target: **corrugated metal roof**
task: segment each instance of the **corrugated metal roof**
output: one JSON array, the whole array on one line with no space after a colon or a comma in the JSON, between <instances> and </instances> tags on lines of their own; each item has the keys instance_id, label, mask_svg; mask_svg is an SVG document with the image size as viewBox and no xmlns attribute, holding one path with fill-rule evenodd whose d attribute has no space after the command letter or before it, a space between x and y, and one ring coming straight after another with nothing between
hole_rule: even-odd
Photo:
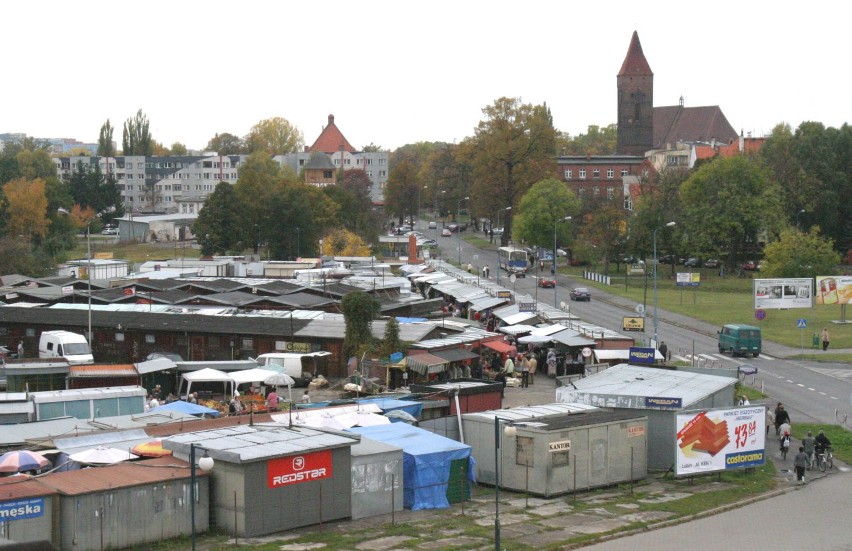
<instances>
[{"instance_id":1,"label":"corrugated metal roof","mask_svg":"<svg viewBox=\"0 0 852 551\"><path fill-rule=\"evenodd\" d=\"M484 418L492 421L496 417L506 420L513 420L529 419L554 415L565 414L572 414L587 411L600 410L596 406L592 406L578 403L564 403L554 402L554 403L532 406L527 406L465 414L464 413L463 418Z\"/></svg>"},{"instance_id":2,"label":"corrugated metal roof","mask_svg":"<svg viewBox=\"0 0 852 551\"><path fill-rule=\"evenodd\" d=\"M19 499L51 495L57 493L52 489L41 484L37 481L24 476L7 477L0 478L0 501Z\"/></svg>"},{"instance_id":3,"label":"corrugated metal roof","mask_svg":"<svg viewBox=\"0 0 852 551\"><path fill-rule=\"evenodd\" d=\"M138 377L138 373L132 364L116 364L114 365L74 365L70 366L69 375L73 378L96 377Z\"/></svg>"},{"instance_id":4,"label":"corrugated metal roof","mask_svg":"<svg viewBox=\"0 0 852 551\"><path fill-rule=\"evenodd\" d=\"M214 460L222 460L233 463L245 463L264 460L281 456L318 450L349 446L357 442L357 438L333 431L324 431L317 429L302 427L287 428L277 423L247 425L176 435L163 440L163 447L185 456L189 455L190 443L201 443Z\"/></svg>"},{"instance_id":5,"label":"corrugated metal roof","mask_svg":"<svg viewBox=\"0 0 852 551\"><path fill-rule=\"evenodd\" d=\"M479 355L463 349L457 348L451 348L453 349L431 351L431 353L440 358L442 358L448 361L460 361L468 359L478 358Z\"/></svg>"},{"instance_id":6,"label":"corrugated metal roof","mask_svg":"<svg viewBox=\"0 0 852 551\"><path fill-rule=\"evenodd\" d=\"M128 451L135 445L153 440L141 427L137 429L125 430L121 431L92 433L74 437L64 438L55 438L53 441L54 447L70 455L77 452L87 450L102 445Z\"/></svg>"},{"instance_id":7,"label":"corrugated metal roof","mask_svg":"<svg viewBox=\"0 0 852 551\"><path fill-rule=\"evenodd\" d=\"M46 487L53 489L59 493L68 496L88 494L106 490L113 490L174 480L187 479L192 476L188 463L169 456L142 461L126 462L110 466L47 474L37 480ZM210 473L197 469L196 476L209 476Z\"/></svg>"}]
</instances>

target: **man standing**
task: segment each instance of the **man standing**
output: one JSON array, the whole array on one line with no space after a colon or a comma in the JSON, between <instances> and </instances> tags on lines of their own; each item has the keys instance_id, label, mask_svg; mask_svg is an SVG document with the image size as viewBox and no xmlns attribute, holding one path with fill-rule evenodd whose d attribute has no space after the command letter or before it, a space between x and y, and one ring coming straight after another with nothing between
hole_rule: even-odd
<instances>
[{"instance_id":1,"label":"man standing","mask_svg":"<svg viewBox=\"0 0 852 551\"><path fill-rule=\"evenodd\" d=\"M535 352L531 352L529 355L529 384L534 384L534 380L538 362L536 358Z\"/></svg>"},{"instance_id":2,"label":"man standing","mask_svg":"<svg viewBox=\"0 0 852 551\"><path fill-rule=\"evenodd\" d=\"M802 439L802 446L806 455L808 456L808 463L807 467L809 470L813 462L815 447L815 439L812 434L812 432L808 431L806 437Z\"/></svg>"},{"instance_id":3,"label":"man standing","mask_svg":"<svg viewBox=\"0 0 852 551\"><path fill-rule=\"evenodd\" d=\"M822 331L821 335L822 347L823 351L827 351L828 348L830 343L830 336L826 326Z\"/></svg>"},{"instance_id":4,"label":"man standing","mask_svg":"<svg viewBox=\"0 0 852 551\"><path fill-rule=\"evenodd\" d=\"M803 486L805 483L805 469L808 467L809 463L807 454L804 452L804 448L800 445L798 454L794 457L794 464L796 475L797 482L801 482Z\"/></svg>"},{"instance_id":5,"label":"man standing","mask_svg":"<svg viewBox=\"0 0 852 551\"><path fill-rule=\"evenodd\" d=\"M528 388L529 382L529 360L523 355L519 355L518 359L519 359L521 366L521 388Z\"/></svg>"},{"instance_id":6,"label":"man standing","mask_svg":"<svg viewBox=\"0 0 852 551\"><path fill-rule=\"evenodd\" d=\"M504 370L506 377L514 377L514 362L511 356L507 355L504 366Z\"/></svg>"}]
</instances>

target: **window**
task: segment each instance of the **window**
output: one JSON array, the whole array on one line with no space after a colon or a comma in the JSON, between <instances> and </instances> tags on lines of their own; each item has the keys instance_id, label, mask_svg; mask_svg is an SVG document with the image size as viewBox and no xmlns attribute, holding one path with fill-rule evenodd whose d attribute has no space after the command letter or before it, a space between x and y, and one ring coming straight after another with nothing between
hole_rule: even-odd
<instances>
[{"instance_id":1,"label":"window","mask_svg":"<svg viewBox=\"0 0 852 551\"><path fill-rule=\"evenodd\" d=\"M613 179L614 177L614 170L612 169L608 169L606 175L607 173L607 179Z\"/></svg>"},{"instance_id":2,"label":"window","mask_svg":"<svg viewBox=\"0 0 852 551\"><path fill-rule=\"evenodd\" d=\"M137 169L144 169L145 167L145 163L139 162L137 164Z\"/></svg>"},{"instance_id":3,"label":"window","mask_svg":"<svg viewBox=\"0 0 852 551\"><path fill-rule=\"evenodd\" d=\"M620 173L622 178L628 175L628 170L626 169L621 169L621 173Z\"/></svg>"},{"instance_id":4,"label":"window","mask_svg":"<svg viewBox=\"0 0 852 551\"><path fill-rule=\"evenodd\" d=\"M594 186L593 189L593 194L594 196L598 196L600 193L600 187L598 186Z\"/></svg>"},{"instance_id":5,"label":"window","mask_svg":"<svg viewBox=\"0 0 852 551\"><path fill-rule=\"evenodd\" d=\"M584 188L579 188L578 191L578 195L582 197L583 196L585 195L586 191L586 189Z\"/></svg>"},{"instance_id":6,"label":"window","mask_svg":"<svg viewBox=\"0 0 852 551\"><path fill-rule=\"evenodd\" d=\"M381 170L380 172L379 170L379 177L386 177L387 173L385 170Z\"/></svg>"},{"instance_id":7,"label":"window","mask_svg":"<svg viewBox=\"0 0 852 551\"><path fill-rule=\"evenodd\" d=\"M607 187L607 195L608 199L612 199L614 196L614 188L610 186L611 187Z\"/></svg>"},{"instance_id":8,"label":"window","mask_svg":"<svg viewBox=\"0 0 852 551\"><path fill-rule=\"evenodd\" d=\"M115 336L115 341L118 342L124 342L125 340L125 334L123 333L116 333Z\"/></svg>"},{"instance_id":9,"label":"window","mask_svg":"<svg viewBox=\"0 0 852 551\"><path fill-rule=\"evenodd\" d=\"M149 344L153 344L156 342L155 337L155 335L151 334L146 334L145 337L145 342Z\"/></svg>"},{"instance_id":10,"label":"window","mask_svg":"<svg viewBox=\"0 0 852 551\"><path fill-rule=\"evenodd\" d=\"M594 169L593 172L593 178L595 179L599 179L600 177L600 170L598 169Z\"/></svg>"},{"instance_id":11,"label":"window","mask_svg":"<svg viewBox=\"0 0 852 551\"><path fill-rule=\"evenodd\" d=\"M305 162L305 160L303 159L299 159L299 166L304 166Z\"/></svg>"},{"instance_id":12,"label":"window","mask_svg":"<svg viewBox=\"0 0 852 551\"><path fill-rule=\"evenodd\" d=\"M323 178L328 179L333 178L333 171L328 170L324 170L323 173Z\"/></svg>"},{"instance_id":13,"label":"window","mask_svg":"<svg viewBox=\"0 0 852 551\"><path fill-rule=\"evenodd\" d=\"M573 170L571 169L566 169L564 172L564 178L567 180L569 180L573 178Z\"/></svg>"},{"instance_id":14,"label":"window","mask_svg":"<svg viewBox=\"0 0 852 551\"><path fill-rule=\"evenodd\" d=\"M244 350L253 350L254 346L253 345L253 339L247 338L243 338L241 341L241 349Z\"/></svg>"},{"instance_id":15,"label":"window","mask_svg":"<svg viewBox=\"0 0 852 551\"><path fill-rule=\"evenodd\" d=\"M381 158L379 159L378 160L378 164L382 165L386 164L386 159L382 158Z\"/></svg>"},{"instance_id":16,"label":"window","mask_svg":"<svg viewBox=\"0 0 852 551\"><path fill-rule=\"evenodd\" d=\"M584 180L586 179L586 170L584 169L580 169L579 172L579 179Z\"/></svg>"},{"instance_id":17,"label":"window","mask_svg":"<svg viewBox=\"0 0 852 551\"><path fill-rule=\"evenodd\" d=\"M211 177L211 173L204 173L203 176L204 179L210 179Z\"/></svg>"},{"instance_id":18,"label":"window","mask_svg":"<svg viewBox=\"0 0 852 551\"><path fill-rule=\"evenodd\" d=\"M369 158L367 159L365 159L365 164L368 165L372 165L373 163L373 159Z\"/></svg>"},{"instance_id":19,"label":"window","mask_svg":"<svg viewBox=\"0 0 852 551\"><path fill-rule=\"evenodd\" d=\"M336 157L333 162L335 164L333 165L339 166L340 164L340 159L336 159Z\"/></svg>"}]
</instances>

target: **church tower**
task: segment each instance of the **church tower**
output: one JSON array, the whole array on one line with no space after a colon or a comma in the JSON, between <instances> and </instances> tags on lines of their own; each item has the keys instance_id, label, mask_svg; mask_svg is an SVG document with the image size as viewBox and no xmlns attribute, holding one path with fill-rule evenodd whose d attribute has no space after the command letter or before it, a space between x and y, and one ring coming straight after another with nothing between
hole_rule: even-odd
<instances>
[{"instance_id":1,"label":"church tower","mask_svg":"<svg viewBox=\"0 0 852 551\"><path fill-rule=\"evenodd\" d=\"M617 153L625 155L644 156L645 152L653 148L653 74L645 57L636 31L634 31L627 54L617 77L618 114L617 129Z\"/></svg>"}]
</instances>

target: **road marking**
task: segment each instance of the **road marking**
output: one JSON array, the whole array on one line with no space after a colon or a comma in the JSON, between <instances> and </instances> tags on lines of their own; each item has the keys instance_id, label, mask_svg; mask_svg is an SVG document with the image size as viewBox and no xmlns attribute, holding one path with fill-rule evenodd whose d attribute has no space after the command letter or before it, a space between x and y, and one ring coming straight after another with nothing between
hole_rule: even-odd
<instances>
[{"instance_id":1,"label":"road marking","mask_svg":"<svg viewBox=\"0 0 852 551\"><path fill-rule=\"evenodd\" d=\"M838 398L833 396L829 397L833 400L838 400Z\"/></svg>"},{"instance_id":2,"label":"road marking","mask_svg":"<svg viewBox=\"0 0 852 551\"><path fill-rule=\"evenodd\" d=\"M803 387L804 389L805 385L800 383L795 383L798 385L796 386Z\"/></svg>"},{"instance_id":3,"label":"road marking","mask_svg":"<svg viewBox=\"0 0 852 551\"><path fill-rule=\"evenodd\" d=\"M808 390L813 391L815 391L815 389L810 387L808 387Z\"/></svg>"},{"instance_id":4,"label":"road marking","mask_svg":"<svg viewBox=\"0 0 852 551\"><path fill-rule=\"evenodd\" d=\"M826 396L828 395L824 392L820 391L819 394L821 395Z\"/></svg>"},{"instance_id":5,"label":"road marking","mask_svg":"<svg viewBox=\"0 0 852 551\"><path fill-rule=\"evenodd\" d=\"M789 383L793 383L793 381L789 379L785 380Z\"/></svg>"},{"instance_id":6,"label":"road marking","mask_svg":"<svg viewBox=\"0 0 852 551\"><path fill-rule=\"evenodd\" d=\"M758 357L769 360L774 360L775 358L771 356L763 354L759 354L759 356Z\"/></svg>"}]
</instances>

